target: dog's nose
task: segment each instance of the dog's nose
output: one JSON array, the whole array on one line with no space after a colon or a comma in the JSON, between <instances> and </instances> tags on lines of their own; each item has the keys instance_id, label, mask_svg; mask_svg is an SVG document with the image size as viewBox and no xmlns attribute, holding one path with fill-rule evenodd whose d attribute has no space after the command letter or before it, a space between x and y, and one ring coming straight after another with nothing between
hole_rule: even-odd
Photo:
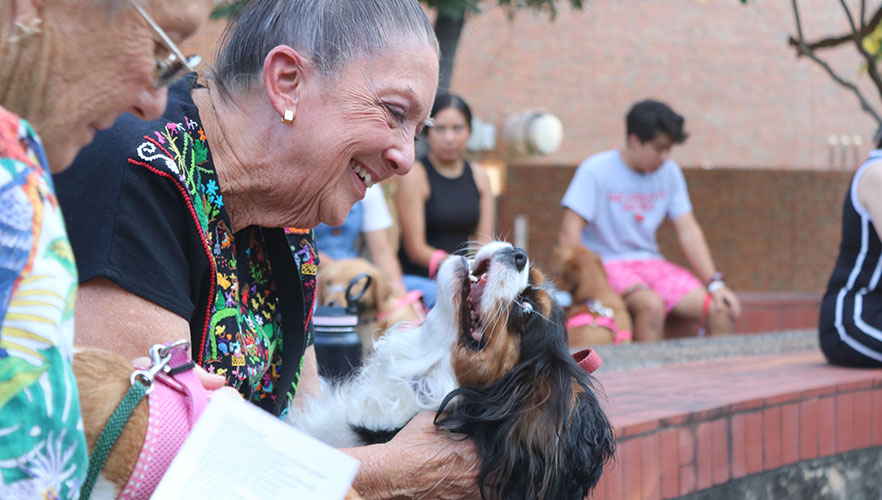
<instances>
[{"instance_id":1,"label":"dog's nose","mask_svg":"<svg viewBox=\"0 0 882 500\"><path fill-rule=\"evenodd\" d=\"M523 270L528 262L528 258L525 251L523 249L516 247L512 247L501 251L503 253L505 261L514 266L518 272Z\"/></svg>"}]
</instances>

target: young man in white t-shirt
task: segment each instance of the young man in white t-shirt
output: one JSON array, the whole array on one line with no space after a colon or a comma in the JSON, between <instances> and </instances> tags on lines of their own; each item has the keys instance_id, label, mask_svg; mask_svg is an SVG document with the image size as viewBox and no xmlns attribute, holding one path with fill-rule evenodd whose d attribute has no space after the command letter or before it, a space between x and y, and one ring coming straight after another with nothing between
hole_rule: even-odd
<instances>
[{"instance_id":1,"label":"young man in white t-shirt","mask_svg":"<svg viewBox=\"0 0 882 500\"><path fill-rule=\"evenodd\" d=\"M602 152L588 158L579 167L562 200L564 210L559 237L560 244L582 244L601 256L611 286L622 295L634 320L634 336L639 341L662 340L666 314L672 314L703 322L709 334L732 333L741 306L736 296L726 285L714 264L703 233L694 216L683 173L678 165L668 158L673 145L683 143L687 136L683 129L684 119L664 103L647 100L635 104L627 114L627 141L625 149ZM656 242L656 231L666 217L671 219L682 248L698 276L664 259Z\"/></svg>"}]
</instances>

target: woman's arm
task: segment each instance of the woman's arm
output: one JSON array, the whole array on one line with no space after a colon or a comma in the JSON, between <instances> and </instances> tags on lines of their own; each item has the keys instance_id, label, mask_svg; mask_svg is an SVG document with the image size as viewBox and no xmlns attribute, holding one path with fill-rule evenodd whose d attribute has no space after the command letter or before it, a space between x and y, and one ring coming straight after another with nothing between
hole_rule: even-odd
<instances>
[{"instance_id":1,"label":"woman's arm","mask_svg":"<svg viewBox=\"0 0 882 500\"><path fill-rule=\"evenodd\" d=\"M408 174L399 178L395 198L403 247L409 259L414 262L428 268L430 260L436 249L428 245L426 241L425 214L425 203L429 196L428 180L424 168L421 163L417 162Z\"/></svg>"},{"instance_id":2,"label":"woman's arm","mask_svg":"<svg viewBox=\"0 0 882 500\"><path fill-rule=\"evenodd\" d=\"M874 228L878 234L882 234L882 202L882 162L868 167L858 180L858 202L869 212Z\"/></svg>"},{"instance_id":3,"label":"woman's arm","mask_svg":"<svg viewBox=\"0 0 882 500\"><path fill-rule=\"evenodd\" d=\"M99 348L118 353L130 360L147 355L149 348L155 344L163 344L181 339L190 339L190 331L188 321L180 316L122 288L107 278L97 277L81 284L78 289L75 311L75 344Z\"/></svg>"},{"instance_id":4,"label":"woman's arm","mask_svg":"<svg viewBox=\"0 0 882 500\"><path fill-rule=\"evenodd\" d=\"M480 212L478 224L472 238L474 241L485 243L492 241L495 234L495 222L496 218L495 209L495 201L493 195L489 176L485 169L478 165L473 163L472 166L473 175L479 192L479 202Z\"/></svg>"},{"instance_id":5,"label":"woman's arm","mask_svg":"<svg viewBox=\"0 0 882 500\"><path fill-rule=\"evenodd\" d=\"M377 265L387 278L391 287L396 294L402 295L406 294L406 289L403 284L401 267L396 255L393 254L388 238L386 229L380 229L363 233L366 245L372 262Z\"/></svg>"}]
</instances>

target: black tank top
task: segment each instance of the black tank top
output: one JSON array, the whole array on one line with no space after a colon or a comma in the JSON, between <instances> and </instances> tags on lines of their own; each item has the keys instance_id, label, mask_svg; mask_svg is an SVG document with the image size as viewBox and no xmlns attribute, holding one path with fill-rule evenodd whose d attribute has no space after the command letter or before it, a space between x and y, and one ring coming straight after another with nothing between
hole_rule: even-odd
<instances>
[{"instance_id":1,"label":"black tank top","mask_svg":"<svg viewBox=\"0 0 882 500\"><path fill-rule=\"evenodd\" d=\"M461 248L476 230L480 215L480 195L472 173L472 169L469 163L465 162L463 173L455 179L447 178L438 173L426 156L419 161L424 165L430 190L430 195L425 204L425 220L426 238L428 245L451 253ZM399 249L399 256L404 274L428 276L428 269L412 262L407 256L402 242Z\"/></svg>"},{"instance_id":2,"label":"black tank top","mask_svg":"<svg viewBox=\"0 0 882 500\"><path fill-rule=\"evenodd\" d=\"M862 298L864 313L872 312L871 308L879 307L881 298L879 284L882 273L882 244L868 213L859 213L857 209L857 181L868 166L882 159L882 151L878 150L871 154L869 160L860 167L853 179L844 201L842 224L842 239L837 260L827 287L821 314L821 329L832 326L836 319L837 309L840 316L849 317L854 313L852 304L858 295Z\"/></svg>"}]
</instances>

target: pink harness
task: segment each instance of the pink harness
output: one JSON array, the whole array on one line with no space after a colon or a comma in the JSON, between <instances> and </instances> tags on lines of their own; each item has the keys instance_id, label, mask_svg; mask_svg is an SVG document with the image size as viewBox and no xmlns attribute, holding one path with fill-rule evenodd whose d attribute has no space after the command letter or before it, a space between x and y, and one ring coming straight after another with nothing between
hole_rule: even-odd
<instances>
[{"instance_id":1,"label":"pink harness","mask_svg":"<svg viewBox=\"0 0 882 500\"><path fill-rule=\"evenodd\" d=\"M146 435L138 460L127 482L117 498L127 500L148 499L155 489L191 430L206 404L209 392L205 390L193 371L188 351L179 349L173 352L169 365L171 374L160 372L156 374L152 392L148 394L149 417Z\"/></svg>"},{"instance_id":2,"label":"pink harness","mask_svg":"<svg viewBox=\"0 0 882 500\"><path fill-rule=\"evenodd\" d=\"M420 324L425 320L425 311L422 302L421 303L422 293L418 290L412 290L405 295L395 300L394 307L388 311L378 313L377 318L378 320L382 320L393 312L407 306L414 305L414 308L418 316Z\"/></svg>"},{"instance_id":3,"label":"pink harness","mask_svg":"<svg viewBox=\"0 0 882 500\"><path fill-rule=\"evenodd\" d=\"M632 333L628 330L620 330L616 325L613 318L605 315L588 312L582 312L572 317L568 320L566 325L567 329L582 326L597 326L609 329L614 334L614 343L617 345L627 340L632 340Z\"/></svg>"}]
</instances>

